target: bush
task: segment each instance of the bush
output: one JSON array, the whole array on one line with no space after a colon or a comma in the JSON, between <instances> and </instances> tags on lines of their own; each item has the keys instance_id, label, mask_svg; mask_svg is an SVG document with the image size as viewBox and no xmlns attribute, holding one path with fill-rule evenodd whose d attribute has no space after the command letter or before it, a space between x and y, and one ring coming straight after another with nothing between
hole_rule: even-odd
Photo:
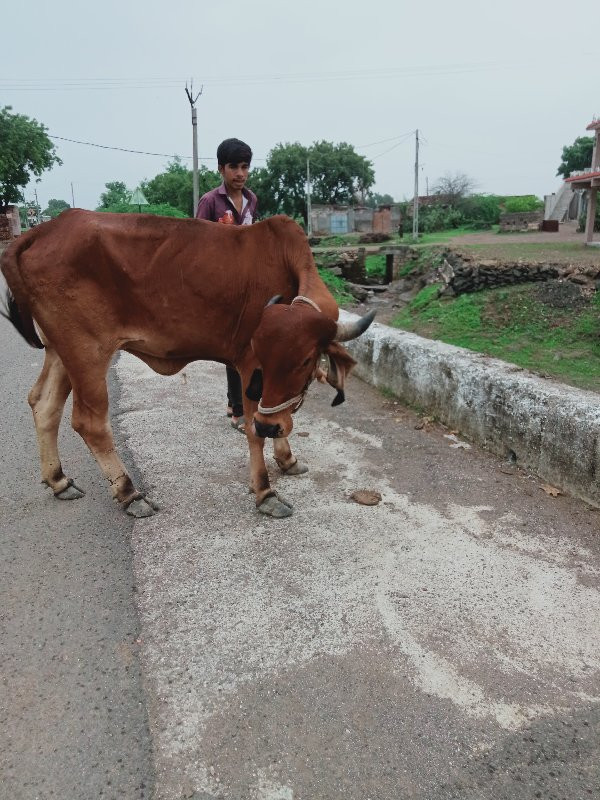
<instances>
[{"instance_id":1,"label":"bush","mask_svg":"<svg viewBox=\"0 0 600 800\"><path fill-rule=\"evenodd\" d=\"M419 215L419 226L422 231L427 233L431 232L456 228L464 224L464 217L461 211L455 208L440 206L429 206L420 210Z\"/></svg>"},{"instance_id":2,"label":"bush","mask_svg":"<svg viewBox=\"0 0 600 800\"><path fill-rule=\"evenodd\" d=\"M521 213L537 211L543 209L544 205L543 201L534 195L524 195L522 196L509 196L504 198L503 203L505 213Z\"/></svg>"},{"instance_id":3,"label":"bush","mask_svg":"<svg viewBox=\"0 0 600 800\"><path fill-rule=\"evenodd\" d=\"M141 213L161 216L183 218L187 218L187 215L178 209L168 204L152 204L141 206ZM105 208L99 208L98 211L113 213L139 213L137 206L124 203L118 203Z\"/></svg>"},{"instance_id":4,"label":"bush","mask_svg":"<svg viewBox=\"0 0 600 800\"><path fill-rule=\"evenodd\" d=\"M577 232L585 232L587 218L587 214L584 214L579 218ZM600 204L596 211L596 215L594 227L594 232L600 232Z\"/></svg>"},{"instance_id":5,"label":"bush","mask_svg":"<svg viewBox=\"0 0 600 800\"><path fill-rule=\"evenodd\" d=\"M489 227L499 222L501 198L495 195L472 195L462 199L459 206L465 218L465 223L475 228L484 229Z\"/></svg>"}]
</instances>

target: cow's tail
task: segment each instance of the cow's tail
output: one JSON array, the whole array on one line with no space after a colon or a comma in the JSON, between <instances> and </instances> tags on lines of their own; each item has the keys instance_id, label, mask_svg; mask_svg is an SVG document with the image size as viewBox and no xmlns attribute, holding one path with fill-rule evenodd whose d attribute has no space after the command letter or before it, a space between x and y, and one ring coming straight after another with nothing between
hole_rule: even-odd
<instances>
[{"instance_id":1,"label":"cow's tail","mask_svg":"<svg viewBox=\"0 0 600 800\"><path fill-rule=\"evenodd\" d=\"M36 330L33 318L25 301L18 302L10 288L10 284L14 284L14 279L19 273L17 258L21 250L27 248L27 244L23 247L20 241L9 247L2 257L2 270L9 285L6 292L3 308L0 308L0 315L9 320L30 346L44 350L44 346Z\"/></svg>"},{"instance_id":2,"label":"cow's tail","mask_svg":"<svg viewBox=\"0 0 600 800\"><path fill-rule=\"evenodd\" d=\"M34 322L32 317L28 310L24 309L18 305L10 289L7 289L5 299L4 308L0 310L0 314L9 320L30 346L40 349L44 349L44 345L40 339L35 328Z\"/></svg>"}]
</instances>

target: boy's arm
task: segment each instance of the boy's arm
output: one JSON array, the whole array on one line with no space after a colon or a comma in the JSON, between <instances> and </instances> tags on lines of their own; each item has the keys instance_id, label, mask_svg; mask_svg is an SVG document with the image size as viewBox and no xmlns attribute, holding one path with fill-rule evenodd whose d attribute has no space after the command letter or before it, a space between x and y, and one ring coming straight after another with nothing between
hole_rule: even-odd
<instances>
[{"instance_id":1,"label":"boy's arm","mask_svg":"<svg viewBox=\"0 0 600 800\"><path fill-rule=\"evenodd\" d=\"M214 203L213 198L205 195L200 198L196 214L196 218L215 222Z\"/></svg>"}]
</instances>

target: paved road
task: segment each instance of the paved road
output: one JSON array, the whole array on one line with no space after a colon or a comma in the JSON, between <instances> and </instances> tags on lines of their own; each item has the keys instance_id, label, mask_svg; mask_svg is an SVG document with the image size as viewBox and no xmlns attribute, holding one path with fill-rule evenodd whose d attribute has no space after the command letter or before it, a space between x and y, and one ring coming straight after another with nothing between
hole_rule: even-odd
<instances>
[{"instance_id":1,"label":"paved road","mask_svg":"<svg viewBox=\"0 0 600 800\"><path fill-rule=\"evenodd\" d=\"M66 423L61 437L63 461L89 492L81 503L60 503L40 483L34 431L26 394L40 371L43 354L26 346L5 321L0 319L0 445L2 453L0 509L0 800L91 800L97 798L125 798L139 800L152 797L152 768L149 732L138 657L139 624L134 601L129 522L107 498L105 486L86 448Z\"/></svg>"},{"instance_id":2,"label":"paved road","mask_svg":"<svg viewBox=\"0 0 600 800\"><path fill-rule=\"evenodd\" d=\"M276 484L297 506L292 519L276 521L258 516L247 493L245 439L227 428L223 412L223 368L201 363L170 379L157 378L133 358L123 358L116 371L123 381L121 426L150 491L165 507L159 516L135 523L132 540L142 633L141 656L147 680L158 798L172 800L183 797L276 800L490 799L581 798L600 795L599 513L568 498L547 496L537 481L482 453L460 447L439 428L415 430L415 417L359 382L350 383L347 404L332 410L330 389L318 385L298 415L295 448L312 469L304 478L281 478ZM376 507L359 506L347 498L353 490L365 487L380 491L384 500Z\"/></svg>"},{"instance_id":3,"label":"paved road","mask_svg":"<svg viewBox=\"0 0 600 800\"><path fill-rule=\"evenodd\" d=\"M297 418L294 448L312 469L305 477L277 479L277 487L296 504L294 517L276 521L258 515L247 493L246 440L225 425L223 367L196 363L174 378L157 377L133 358L122 356L113 372L120 389L113 408L120 433L149 493L164 506L160 514L130 527L114 509L85 451L69 436L64 461L85 484L89 495L71 506L54 502L36 482L31 434L24 430L23 390L38 354L23 348L11 355L4 344L2 358L10 364L18 357L15 377L3 375L3 441L12 458L4 467L8 516L2 523L4 563L10 582L2 583L8 650L2 650L7 725L0 748L11 783L2 782L1 798L155 797L159 800L230 798L237 800L529 800L536 797L576 800L600 795L599 513L571 499L546 495L538 481L450 438L435 424L416 429L417 417L353 379L344 405L332 410L330 388L315 386ZM368 508L350 501L349 493L363 487L381 491L382 503ZM110 764L124 782L117 788L105 778ZM144 706L147 710L153 755L145 736ZM103 751L90 732L106 733ZM139 624L131 606L134 585ZM140 653L144 695L136 665Z\"/></svg>"}]
</instances>

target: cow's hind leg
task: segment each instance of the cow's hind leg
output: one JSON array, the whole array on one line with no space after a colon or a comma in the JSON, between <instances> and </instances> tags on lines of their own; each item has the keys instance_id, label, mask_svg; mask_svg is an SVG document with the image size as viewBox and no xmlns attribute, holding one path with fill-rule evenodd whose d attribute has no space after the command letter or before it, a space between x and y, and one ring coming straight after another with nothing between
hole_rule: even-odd
<instances>
[{"instance_id":1,"label":"cow's hind leg","mask_svg":"<svg viewBox=\"0 0 600 800\"><path fill-rule=\"evenodd\" d=\"M85 493L64 475L58 450L58 432L65 404L71 389L71 382L63 363L54 349L47 344L42 372L28 395L28 401L32 411L35 425L40 456L42 481L48 485L59 499L69 500L78 499Z\"/></svg>"},{"instance_id":2,"label":"cow's hind leg","mask_svg":"<svg viewBox=\"0 0 600 800\"><path fill-rule=\"evenodd\" d=\"M109 363L101 364L79 363L76 370L70 370L73 377L73 404L72 427L81 435L100 467L111 487L113 498L124 506L130 516L141 517L152 516L158 507L136 490L128 473L116 450L108 415L109 406L106 382L106 374Z\"/></svg>"},{"instance_id":3,"label":"cow's hind leg","mask_svg":"<svg viewBox=\"0 0 600 800\"><path fill-rule=\"evenodd\" d=\"M287 438L278 438L273 440L273 447L275 460L282 472L287 475L300 475L308 472L308 466L297 459L292 452Z\"/></svg>"}]
</instances>

